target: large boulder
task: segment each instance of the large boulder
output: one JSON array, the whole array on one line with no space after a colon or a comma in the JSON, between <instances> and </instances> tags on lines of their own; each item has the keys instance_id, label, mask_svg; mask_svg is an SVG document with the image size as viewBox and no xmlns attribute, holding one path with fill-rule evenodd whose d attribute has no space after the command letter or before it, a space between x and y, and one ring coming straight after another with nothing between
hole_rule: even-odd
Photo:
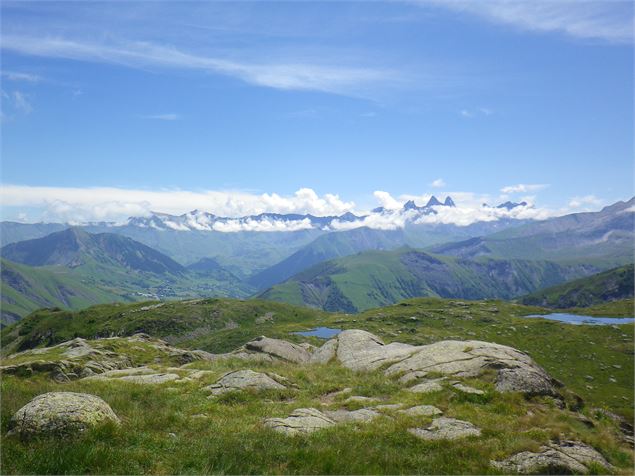
<instances>
[{"instance_id":1,"label":"large boulder","mask_svg":"<svg viewBox=\"0 0 635 476\"><path fill-rule=\"evenodd\" d=\"M267 427L290 436L313 433L312 432L335 425L336 422L315 408L301 408L294 411L286 418L272 418L265 420L264 425Z\"/></svg>"},{"instance_id":2,"label":"large boulder","mask_svg":"<svg viewBox=\"0 0 635 476\"><path fill-rule=\"evenodd\" d=\"M42 435L72 435L80 433L89 428L108 422L119 423L119 419L105 401L94 395L69 392L50 392L36 397L17 411L11 420L9 434L16 434L24 438Z\"/></svg>"},{"instance_id":3,"label":"large boulder","mask_svg":"<svg viewBox=\"0 0 635 476\"><path fill-rule=\"evenodd\" d=\"M473 436L480 436L481 430L471 423L461 420L451 418L441 417L436 419L426 428L414 428L407 431L419 438L427 440L453 440Z\"/></svg>"},{"instance_id":4,"label":"large boulder","mask_svg":"<svg viewBox=\"0 0 635 476\"><path fill-rule=\"evenodd\" d=\"M419 347L412 355L395 363L386 369L386 375L397 375L402 374L404 381L409 379L411 375L418 378L423 377L431 373L461 377L477 377L489 368L497 371L496 387L500 392L517 391L534 395L557 395L556 387L560 384L553 379L526 354L508 346L478 341L442 341L436 343Z\"/></svg>"},{"instance_id":5,"label":"large boulder","mask_svg":"<svg viewBox=\"0 0 635 476\"><path fill-rule=\"evenodd\" d=\"M611 466L601 454L593 448L583 443L576 441L562 441L555 443L551 443L546 446L542 446L538 452L531 452L527 451L516 454L502 461L492 461L491 466L507 473L531 474L539 472L546 474L579 473L587 474L593 465L609 471Z\"/></svg>"},{"instance_id":6,"label":"large boulder","mask_svg":"<svg viewBox=\"0 0 635 476\"><path fill-rule=\"evenodd\" d=\"M392 343L387 345L378 337L366 331L360 330L346 330L338 334L336 355L338 360L343 366L352 370L361 371L367 371L374 370L386 364L403 360L419 350L421 348L401 343Z\"/></svg>"},{"instance_id":7,"label":"large boulder","mask_svg":"<svg viewBox=\"0 0 635 476\"><path fill-rule=\"evenodd\" d=\"M247 343L242 347L228 354L222 354L217 357L224 358L238 358L246 360L265 361L285 361L299 364L308 363L311 356L311 352L302 346L283 340L270 338L261 336Z\"/></svg>"},{"instance_id":8,"label":"large boulder","mask_svg":"<svg viewBox=\"0 0 635 476\"><path fill-rule=\"evenodd\" d=\"M225 374L216 382L205 388L214 395L218 395L229 392L244 390L260 391L265 390L282 390L287 388L266 374L248 370L243 370L233 371Z\"/></svg>"}]
</instances>

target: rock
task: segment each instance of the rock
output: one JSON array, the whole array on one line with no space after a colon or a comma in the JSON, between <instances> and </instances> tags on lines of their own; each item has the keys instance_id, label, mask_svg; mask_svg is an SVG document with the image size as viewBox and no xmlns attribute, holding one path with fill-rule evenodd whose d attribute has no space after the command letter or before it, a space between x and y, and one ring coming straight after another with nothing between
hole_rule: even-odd
<instances>
[{"instance_id":1,"label":"rock","mask_svg":"<svg viewBox=\"0 0 635 476\"><path fill-rule=\"evenodd\" d=\"M225 374L215 383L204 388L213 394L214 396L233 391L249 390L258 391L266 390L285 389L286 387L276 381L266 374L257 372L250 370L240 370L230 372Z\"/></svg>"},{"instance_id":2,"label":"rock","mask_svg":"<svg viewBox=\"0 0 635 476\"><path fill-rule=\"evenodd\" d=\"M564 441L557 443L551 443L546 446L542 446L537 453L527 451L516 454L502 461L491 461L491 466L504 472L525 474L538 472L551 474L565 472L588 473L590 465L594 464L608 470L612 467L600 453L593 448L583 443L576 441Z\"/></svg>"},{"instance_id":3,"label":"rock","mask_svg":"<svg viewBox=\"0 0 635 476\"><path fill-rule=\"evenodd\" d=\"M124 381L136 384L160 384L180 379L179 375L171 373L154 373L156 374L138 375L131 375L120 377L116 380Z\"/></svg>"},{"instance_id":4,"label":"rock","mask_svg":"<svg viewBox=\"0 0 635 476\"><path fill-rule=\"evenodd\" d=\"M336 355L338 343L337 339L331 339L314 351L310 358L310 363L326 364L332 360Z\"/></svg>"},{"instance_id":5,"label":"rock","mask_svg":"<svg viewBox=\"0 0 635 476\"><path fill-rule=\"evenodd\" d=\"M431 425L426 428L415 428L407 430L412 434L420 438L427 440L453 440L473 436L480 436L481 431L471 423L453 418L440 417L434 420Z\"/></svg>"},{"instance_id":6,"label":"rock","mask_svg":"<svg viewBox=\"0 0 635 476\"><path fill-rule=\"evenodd\" d=\"M309 362L311 355L307 350L298 345L282 340L269 338L261 336L245 344L243 353L248 355L251 354L262 354L269 357L269 360L282 360L299 364Z\"/></svg>"},{"instance_id":7,"label":"rock","mask_svg":"<svg viewBox=\"0 0 635 476\"><path fill-rule=\"evenodd\" d=\"M261 316L260 316L255 319L255 323L257 324L261 324L274 322L274 317L275 313L273 312L268 312Z\"/></svg>"},{"instance_id":8,"label":"rock","mask_svg":"<svg viewBox=\"0 0 635 476\"><path fill-rule=\"evenodd\" d=\"M210 375L214 374L214 372L213 371L203 370L199 370L193 372L188 375L188 378L198 380Z\"/></svg>"},{"instance_id":9,"label":"rock","mask_svg":"<svg viewBox=\"0 0 635 476\"><path fill-rule=\"evenodd\" d=\"M343 409L333 411L329 411L325 412L326 415L337 423L344 422L369 422L382 415L373 409L364 408L358 410L350 411Z\"/></svg>"},{"instance_id":10,"label":"rock","mask_svg":"<svg viewBox=\"0 0 635 476\"><path fill-rule=\"evenodd\" d=\"M118 418L107 403L97 396L88 394L67 392L50 392L36 397L16 412L9 424L10 430L9 434L16 434L24 438L40 435L53 435L60 436L80 433L89 428L108 422L120 423Z\"/></svg>"},{"instance_id":11,"label":"rock","mask_svg":"<svg viewBox=\"0 0 635 476\"><path fill-rule=\"evenodd\" d=\"M408 391L415 393L431 393L444 390L441 383L446 378L440 378L434 379L426 380L409 388L408 387Z\"/></svg>"},{"instance_id":12,"label":"rock","mask_svg":"<svg viewBox=\"0 0 635 476\"><path fill-rule=\"evenodd\" d=\"M387 375L408 374L413 373L417 378L433 372L461 377L475 377L488 369L497 369L496 387L500 392L517 391L528 394L549 395L557 395L555 387L559 384L553 379L527 355L513 348L497 344L478 341L443 341L432 344L418 347L412 355L390 366L386 371Z\"/></svg>"},{"instance_id":13,"label":"rock","mask_svg":"<svg viewBox=\"0 0 635 476\"><path fill-rule=\"evenodd\" d=\"M402 360L416 352L421 347L415 347L407 344L399 343L384 344L382 340L370 333L362 330L343 330L336 338L338 342L336 355L338 359L343 366L352 370L361 371L375 370L385 364Z\"/></svg>"},{"instance_id":14,"label":"rock","mask_svg":"<svg viewBox=\"0 0 635 476\"><path fill-rule=\"evenodd\" d=\"M301 434L308 434L321 429L335 425L336 422L315 408L301 408L294 411L286 418L272 418L265 420L264 425L267 427L290 436Z\"/></svg>"},{"instance_id":15,"label":"rock","mask_svg":"<svg viewBox=\"0 0 635 476\"><path fill-rule=\"evenodd\" d=\"M485 392L479 389L458 383L456 383L452 385L453 388L460 391L461 392L469 394L482 395L486 394L485 393Z\"/></svg>"},{"instance_id":16,"label":"rock","mask_svg":"<svg viewBox=\"0 0 635 476\"><path fill-rule=\"evenodd\" d=\"M389 411L398 410L403 407L403 404L399 403L395 403L397 404L387 404L377 405L372 407L373 410L385 411L387 410Z\"/></svg>"},{"instance_id":17,"label":"rock","mask_svg":"<svg viewBox=\"0 0 635 476\"><path fill-rule=\"evenodd\" d=\"M346 404L351 403L365 403L363 404L379 401L379 399L371 397L359 396L351 396L346 399L342 402Z\"/></svg>"},{"instance_id":18,"label":"rock","mask_svg":"<svg viewBox=\"0 0 635 476\"><path fill-rule=\"evenodd\" d=\"M429 405L420 405L405 409L398 412L409 416L434 416L441 415L443 412L435 406Z\"/></svg>"}]
</instances>

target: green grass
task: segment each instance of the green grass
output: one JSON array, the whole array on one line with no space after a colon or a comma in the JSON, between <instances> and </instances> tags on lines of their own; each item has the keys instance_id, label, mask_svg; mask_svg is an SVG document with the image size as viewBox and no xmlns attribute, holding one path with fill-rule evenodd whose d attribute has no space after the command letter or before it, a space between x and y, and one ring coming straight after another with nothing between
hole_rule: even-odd
<instances>
[{"instance_id":1,"label":"green grass","mask_svg":"<svg viewBox=\"0 0 635 476\"><path fill-rule=\"evenodd\" d=\"M607 420L597 420L595 429L586 428L571 412L560 410L547 401L528 400L517 394L499 394L487 383L476 379L465 382L488 390L488 397L476 402L449 389L430 395L410 394L379 372L355 373L334 364L306 366L225 361L221 362L197 362L187 366L212 371L203 381L146 386L121 382L81 381L59 384L40 376L28 379L6 376L2 379L1 431L5 434L12 414L36 395L49 391L76 391L98 395L108 402L122 421L121 426L107 425L69 439L48 438L26 441L13 437L2 438L2 474L405 474L497 474L489 465L489 459L502 458L523 450L536 450L540 445L560 436L582 440L598 448L616 468L616 473L627 474L632 465L632 454L617 442L615 425ZM408 428L428 425L431 417L407 417L396 413L368 424L343 424L307 436L287 437L263 427L263 419L270 417L285 417L295 408L310 407L335 409L345 407L342 396L328 407L321 400L324 394L350 386L353 394L384 399L386 403L402 402L406 405L432 404L443 410L445 415L469 421L483 429L482 437L450 442L424 442L407 433ZM297 388L279 392L230 394L210 401L202 388L230 369L247 368L276 372L296 384ZM353 410L361 405L355 404L346 407Z\"/></svg>"}]
</instances>

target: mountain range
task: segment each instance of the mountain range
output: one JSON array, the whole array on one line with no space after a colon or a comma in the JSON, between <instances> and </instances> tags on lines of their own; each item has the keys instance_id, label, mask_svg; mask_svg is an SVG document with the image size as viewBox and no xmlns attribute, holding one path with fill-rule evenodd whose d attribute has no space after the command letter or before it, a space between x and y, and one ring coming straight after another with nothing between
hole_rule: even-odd
<instances>
[{"instance_id":1,"label":"mountain range","mask_svg":"<svg viewBox=\"0 0 635 476\"><path fill-rule=\"evenodd\" d=\"M452 224L407 222L400 229L379 229L362 226L338 231L314 228L291 231L249 231L221 232L212 230L159 228L132 218L126 225L94 224L66 228L61 224L23 224L1 222L4 239L16 240L21 236L43 236L11 242L0 249L3 260L2 288L3 321L10 322L41 306L79 307L100 302L223 296L244 298L257 294L265 298L333 310L357 311L415 296L437 296L470 299L495 297L514 298L546 287L633 262L632 252L635 198L592 213L578 213L541 221L506 218L460 226ZM442 202L433 197L423 207L407 201L400 212L424 217L438 212L439 207L455 207L450 196ZM311 216L267 214L243 218L266 220L311 220ZM181 216L183 224L193 217L213 216L199 212ZM509 202L498 205L506 209L527 206ZM322 224L334 223L335 217L319 217ZM375 209L376 215L396 212ZM168 224L170 215L157 214ZM355 220L361 217L347 216L342 219Z\"/></svg>"}]
</instances>

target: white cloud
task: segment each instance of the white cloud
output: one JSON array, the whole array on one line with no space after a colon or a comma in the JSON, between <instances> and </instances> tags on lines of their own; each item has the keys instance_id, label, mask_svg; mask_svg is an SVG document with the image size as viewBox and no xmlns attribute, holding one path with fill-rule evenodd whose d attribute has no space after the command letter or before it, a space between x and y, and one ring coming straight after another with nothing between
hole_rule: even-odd
<instances>
[{"instance_id":1,"label":"white cloud","mask_svg":"<svg viewBox=\"0 0 635 476\"><path fill-rule=\"evenodd\" d=\"M26 94L20 91L15 91L12 93L13 103L16 110L23 114L30 114L33 110L30 100L29 95Z\"/></svg>"},{"instance_id":2,"label":"white cloud","mask_svg":"<svg viewBox=\"0 0 635 476\"><path fill-rule=\"evenodd\" d=\"M383 83L396 79L394 72L369 68L292 62L269 63L227 60L219 57L191 54L171 46L165 46L149 42L133 41L105 44L77 41L56 37L41 37L7 34L2 37L2 49L28 55L115 64L134 68L155 67L200 70L235 77L252 84L279 89L298 90L313 90L338 93L350 91L370 83Z\"/></svg>"},{"instance_id":3,"label":"white cloud","mask_svg":"<svg viewBox=\"0 0 635 476\"><path fill-rule=\"evenodd\" d=\"M6 77L9 81L20 81L32 83L36 83L41 81L43 79L39 76L34 74L29 73L9 71L4 71L6 72L2 72L2 76Z\"/></svg>"},{"instance_id":4,"label":"white cloud","mask_svg":"<svg viewBox=\"0 0 635 476\"><path fill-rule=\"evenodd\" d=\"M163 113L165 114L145 115L140 116L141 118L146 119L158 120L167 121L174 121L182 119L182 117L180 114L172 113Z\"/></svg>"},{"instance_id":5,"label":"white cloud","mask_svg":"<svg viewBox=\"0 0 635 476\"><path fill-rule=\"evenodd\" d=\"M569 207L575 209L588 206L593 206L597 207L603 204L603 200L602 200L594 195L588 195L584 196L573 197L569 202Z\"/></svg>"},{"instance_id":6,"label":"white cloud","mask_svg":"<svg viewBox=\"0 0 635 476\"><path fill-rule=\"evenodd\" d=\"M340 215L355 208L355 203L341 200L338 195L332 194L319 195L311 189L303 188L290 195L284 196L274 193L256 194L238 191L200 191L168 190L156 191L105 187L83 188L27 186L6 184L0 191L0 197L3 207L38 207L44 210L43 219L51 221L68 221L72 222L93 221L122 221L131 216L148 216L153 210L178 215L198 208L220 216L239 217L267 212L311 214L319 216Z\"/></svg>"},{"instance_id":7,"label":"white cloud","mask_svg":"<svg viewBox=\"0 0 635 476\"><path fill-rule=\"evenodd\" d=\"M617 43L629 43L633 41L633 15L631 1L618 1L559 0L555 1L539 0L489 0L485 1L447 0L418 0L419 4L433 4L459 12L477 16L494 23L511 26L525 31L562 33L572 37L587 39L596 39Z\"/></svg>"},{"instance_id":8,"label":"white cloud","mask_svg":"<svg viewBox=\"0 0 635 476\"><path fill-rule=\"evenodd\" d=\"M438 178L431 183L431 186L435 188L441 188L445 186L446 184L444 180L440 178Z\"/></svg>"},{"instance_id":9,"label":"white cloud","mask_svg":"<svg viewBox=\"0 0 635 476\"><path fill-rule=\"evenodd\" d=\"M403 204L391 196L391 194L387 192L383 191L375 191L373 194L379 202L381 207L389 210L401 208Z\"/></svg>"},{"instance_id":10,"label":"white cloud","mask_svg":"<svg viewBox=\"0 0 635 476\"><path fill-rule=\"evenodd\" d=\"M474 117L474 114L471 112L465 109L464 109L460 111L460 115L463 117L467 118L471 118Z\"/></svg>"},{"instance_id":11,"label":"white cloud","mask_svg":"<svg viewBox=\"0 0 635 476\"><path fill-rule=\"evenodd\" d=\"M542 190L548 187L548 184L517 184L515 185L506 186L500 189L503 194L520 193L525 193Z\"/></svg>"}]
</instances>

